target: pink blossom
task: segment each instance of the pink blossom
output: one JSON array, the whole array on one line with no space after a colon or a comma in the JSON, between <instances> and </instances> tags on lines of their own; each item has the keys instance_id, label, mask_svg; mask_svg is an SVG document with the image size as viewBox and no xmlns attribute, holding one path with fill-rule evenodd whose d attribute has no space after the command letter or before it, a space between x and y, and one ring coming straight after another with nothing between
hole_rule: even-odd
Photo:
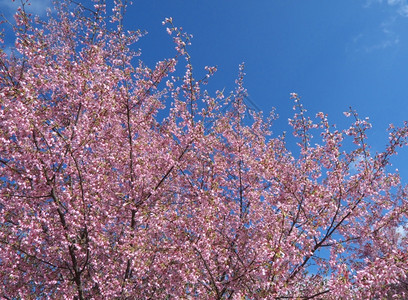
<instances>
[{"instance_id":1,"label":"pink blossom","mask_svg":"<svg viewBox=\"0 0 408 300\"><path fill-rule=\"evenodd\" d=\"M116 0L111 16L105 16L103 4L95 4L96 16L88 10L76 9L73 17L63 0L45 22L33 23L21 8L17 13L16 50L24 56L24 62L1 53L0 78L0 267L1 296L11 299L51 298L62 299L240 299L372 299L407 298L407 188L401 184L398 173L390 173L390 160L400 147L407 146L408 122L399 127L390 126L388 143L384 151L374 154L366 141L371 124L351 110L344 115L353 117L352 124L344 130L336 129L322 111L312 118L303 106L298 94L291 93L295 114L288 120L294 135L271 135L273 116L269 119L245 106L244 64L239 66L236 88L230 93L220 90L213 94L204 89L204 84L216 71L217 67L205 67L205 79L198 79L188 51L192 36L175 27L171 18L164 19L173 35L176 50L173 57L160 61L152 68L133 63L139 54L131 50L142 33L125 31L122 25L124 3ZM300 148L288 151L293 138Z\"/></svg>"}]
</instances>

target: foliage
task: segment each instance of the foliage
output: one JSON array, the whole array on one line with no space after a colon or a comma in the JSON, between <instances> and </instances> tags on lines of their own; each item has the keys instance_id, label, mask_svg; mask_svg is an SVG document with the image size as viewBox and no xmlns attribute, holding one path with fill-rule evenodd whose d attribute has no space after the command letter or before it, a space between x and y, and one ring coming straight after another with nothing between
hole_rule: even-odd
<instances>
[{"instance_id":1,"label":"foliage","mask_svg":"<svg viewBox=\"0 0 408 300\"><path fill-rule=\"evenodd\" d=\"M122 23L125 6L118 2L110 15L102 3L96 2L92 9L62 1L45 21L34 19L21 8L15 16L16 52L9 54L0 50L0 167L2 184L0 192L0 291L6 299L28 298L123 299L167 298L230 299L290 298L361 299L392 297L407 298L407 238L395 230L407 220L407 189L400 184L398 174L388 172L390 158L398 148L406 144L408 124L400 128L390 127L390 139L384 152L372 154L366 141L366 133L371 125L351 110L347 113L353 120L349 128L337 131L322 112L313 119L308 117L296 94L292 94L296 112L290 123L299 142L299 155L294 155L286 148L285 137L273 137L270 133L271 120L251 111L245 104L244 72L241 65L236 90L227 97L219 90L213 97L202 87L217 69L208 66L205 79L195 80L187 47L191 37L174 26L170 18L165 21L176 45L176 57L161 61L152 69L134 61L139 54L131 49L142 33L125 31ZM177 76L176 64L186 69L183 76ZM317 144L312 145L312 133L321 134ZM354 147L343 147L347 140L354 141Z\"/></svg>"}]
</instances>

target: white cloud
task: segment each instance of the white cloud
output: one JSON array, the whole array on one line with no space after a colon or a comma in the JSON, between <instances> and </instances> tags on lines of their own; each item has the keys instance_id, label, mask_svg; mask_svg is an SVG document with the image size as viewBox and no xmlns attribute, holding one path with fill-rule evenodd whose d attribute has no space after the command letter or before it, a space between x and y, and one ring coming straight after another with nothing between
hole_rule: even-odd
<instances>
[{"instance_id":1,"label":"white cloud","mask_svg":"<svg viewBox=\"0 0 408 300\"><path fill-rule=\"evenodd\" d=\"M366 0L364 5L362 5L366 8L370 7L373 3L382 3L382 0Z\"/></svg>"},{"instance_id":2,"label":"white cloud","mask_svg":"<svg viewBox=\"0 0 408 300\"><path fill-rule=\"evenodd\" d=\"M395 5L400 4L405 1L401 0L387 0L387 3L390 5Z\"/></svg>"},{"instance_id":3,"label":"white cloud","mask_svg":"<svg viewBox=\"0 0 408 300\"><path fill-rule=\"evenodd\" d=\"M387 1L379 0L366 0L363 6L366 8L367 8L377 3L378 4L383 4L383 3L392 7L396 8L396 12L400 15L404 17L408 17L408 1L406 0L385 0Z\"/></svg>"},{"instance_id":4,"label":"white cloud","mask_svg":"<svg viewBox=\"0 0 408 300\"><path fill-rule=\"evenodd\" d=\"M365 158L363 154L359 154L359 155L355 157L354 161L351 162L349 166L349 172L350 176L352 176L358 174L360 170L359 169L361 164L364 162Z\"/></svg>"},{"instance_id":5,"label":"white cloud","mask_svg":"<svg viewBox=\"0 0 408 300\"><path fill-rule=\"evenodd\" d=\"M388 0L387 3L388 5L397 7L397 12L401 15L405 17L408 17L408 5L407 0Z\"/></svg>"},{"instance_id":6,"label":"white cloud","mask_svg":"<svg viewBox=\"0 0 408 300\"><path fill-rule=\"evenodd\" d=\"M381 23L380 27L384 35L384 39L382 41L379 45L382 49L399 44L400 38L399 40L399 36L392 28L394 25L396 20L395 16L387 21ZM397 0L390 0L393 1L399 1Z\"/></svg>"},{"instance_id":7,"label":"white cloud","mask_svg":"<svg viewBox=\"0 0 408 300\"><path fill-rule=\"evenodd\" d=\"M376 44L366 47L365 46L365 51L367 52L371 52L376 50L380 50L395 46L399 44L399 39L397 38L393 39L391 39L383 40Z\"/></svg>"},{"instance_id":8,"label":"white cloud","mask_svg":"<svg viewBox=\"0 0 408 300\"><path fill-rule=\"evenodd\" d=\"M396 231L402 238L406 236L407 235L407 231L404 227L404 226L401 225L397 227Z\"/></svg>"},{"instance_id":9,"label":"white cloud","mask_svg":"<svg viewBox=\"0 0 408 300\"><path fill-rule=\"evenodd\" d=\"M388 49L396 49L400 43L400 37L395 29L396 25L397 17L393 16L388 19L388 20L381 23L376 27L371 27L360 33L356 35L351 39L352 43L347 46L347 50L354 49L357 53L362 51L368 53L381 50Z\"/></svg>"},{"instance_id":10,"label":"white cloud","mask_svg":"<svg viewBox=\"0 0 408 300\"><path fill-rule=\"evenodd\" d=\"M400 245L403 239L407 236L408 232L407 228L406 228L402 225L401 225L396 228L396 232L398 236L398 244Z\"/></svg>"},{"instance_id":11,"label":"white cloud","mask_svg":"<svg viewBox=\"0 0 408 300\"><path fill-rule=\"evenodd\" d=\"M401 6L398 11L400 15L405 16L403 17L408 17L408 5L406 4L402 6Z\"/></svg>"}]
</instances>

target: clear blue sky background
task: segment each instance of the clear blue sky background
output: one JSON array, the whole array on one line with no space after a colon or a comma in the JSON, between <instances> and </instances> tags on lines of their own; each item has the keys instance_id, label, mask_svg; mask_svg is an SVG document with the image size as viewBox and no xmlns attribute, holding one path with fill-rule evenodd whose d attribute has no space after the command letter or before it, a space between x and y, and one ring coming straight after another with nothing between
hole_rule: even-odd
<instances>
[{"instance_id":1,"label":"clear blue sky background","mask_svg":"<svg viewBox=\"0 0 408 300\"><path fill-rule=\"evenodd\" d=\"M387 140L386 129L391 122L397 125L408 119L408 4L406 0L295 0L148 0L134 0L127 13L127 28L147 30L148 34L136 45L142 49L142 59L151 67L157 60L174 56L174 46L161 23L165 17L173 17L174 23L194 35L190 52L195 70L201 74L204 65L218 65L218 71L209 88L233 90L239 64L245 61L247 74L245 82L251 98L262 111L269 112L274 106L279 116L274 132L278 134L287 129L287 119L293 115L289 93L296 92L301 96L304 105L312 115L320 111L328 114L331 121L342 128L350 122L342 113L352 106L363 117L368 116L373 124L369 141L373 152L383 150ZM404 181L408 183L408 149L403 149L394 164L400 171ZM43 11L47 1L35 0L32 9L39 14ZM0 0L0 10L8 14L11 0Z\"/></svg>"}]
</instances>

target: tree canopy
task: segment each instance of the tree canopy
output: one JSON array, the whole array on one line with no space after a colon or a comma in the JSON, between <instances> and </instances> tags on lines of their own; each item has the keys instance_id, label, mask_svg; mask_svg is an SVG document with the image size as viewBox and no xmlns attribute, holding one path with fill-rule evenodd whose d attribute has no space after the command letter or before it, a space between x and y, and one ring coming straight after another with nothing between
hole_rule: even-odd
<instances>
[{"instance_id":1,"label":"tree canopy","mask_svg":"<svg viewBox=\"0 0 408 300\"><path fill-rule=\"evenodd\" d=\"M108 14L103 1L96 1L92 8L70 1L60 1L44 20L30 16L22 6L15 15L15 52L0 51L0 289L5 299L48 298L101 299L159 299L182 298L213 299L361 299L394 297L407 298L407 238L398 227L406 230L408 204L406 187L389 167L391 158L399 148L407 144L408 124L389 128L389 140L383 152L372 153L367 142L366 132L372 126L352 109L345 113L350 119L350 126L342 130L336 129L323 112L309 117L297 94L291 94L295 112L290 122L299 149L288 149L285 135L277 136L270 134L274 116L266 117L247 106L245 101L244 66L240 66L235 90L228 94L223 91L207 92L204 87L216 71L216 67L206 67L207 76L196 80L188 49L190 36L174 25L171 17L163 21L175 44L175 56L158 62L154 68L145 67L133 47L143 33L123 28L124 6L119 0Z\"/></svg>"}]
</instances>

